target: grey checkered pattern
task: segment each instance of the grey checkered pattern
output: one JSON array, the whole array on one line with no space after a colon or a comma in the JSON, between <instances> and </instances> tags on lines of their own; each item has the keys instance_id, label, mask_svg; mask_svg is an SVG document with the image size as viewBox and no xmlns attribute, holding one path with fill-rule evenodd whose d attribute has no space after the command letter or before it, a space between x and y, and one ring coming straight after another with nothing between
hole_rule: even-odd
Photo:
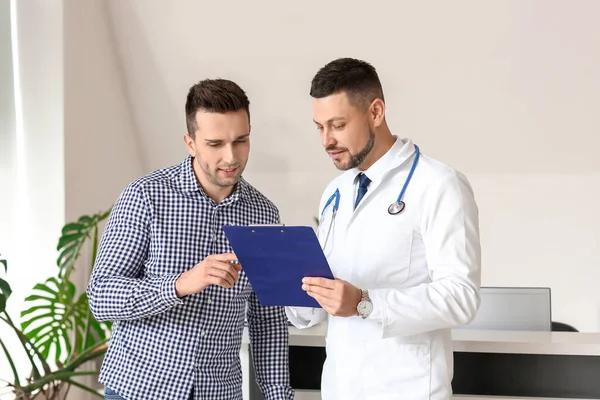
<instances>
[{"instance_id":1,"label":"grey checkered pattern","mask_svg":"<svg viewBox=\"0 0 600 400\"><path fill-rule=\"evenodd\" d=\"M159 170L136 180L127 187L115 203L100 244L97 260L87 291L92 312L96 319L114 321L110 345L102 366L99 381L129 400L147 400L152 399L187 400L193 391L195 399L242 399L242 379L239 355L246 310L257 381L266 399L293 399L293 392L289 384L288 363L288 324L283 307L261 307L244 272L233 288L226 289L211 285L201 293L180 299L175 295L175 282L179 275L200 262L208 255L232 251L222 230L223 225L279 224L279 214L276 206L243 179L230 196L218 205L206 196L196 181L189 156L179 165Z\"/></svg>"}]
</instances>

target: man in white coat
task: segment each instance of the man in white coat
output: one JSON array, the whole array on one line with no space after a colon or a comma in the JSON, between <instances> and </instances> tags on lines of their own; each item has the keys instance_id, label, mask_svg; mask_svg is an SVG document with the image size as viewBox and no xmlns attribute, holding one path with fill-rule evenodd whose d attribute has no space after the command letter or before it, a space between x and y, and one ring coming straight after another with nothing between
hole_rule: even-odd
<instances>
[{"instance_id":1,"label":"man in white coat","mask_svg":"<svg viewBox=\"0 0 600 400\"><path fill-rule=\"evenodd\" d=\"M451 167L424 155L412 141L393 136L386 122L384 95L376 70L364 61L346 58L333 61L321 68L313 79L310 93L313 98L313 116L324 147L338 169L344 171L327 186L320 201L319 240L336 279L304 278L302 288L320 304L322 308L287 307L286 312L293 325L302 329L327 321L326 360L323 369L321 391L323 399L450 399L452 395L453 355L451 328L472 321L479 307L480 271L480 250L478 210L471 187L465 176Z\"/></svg>"}]
</instances>

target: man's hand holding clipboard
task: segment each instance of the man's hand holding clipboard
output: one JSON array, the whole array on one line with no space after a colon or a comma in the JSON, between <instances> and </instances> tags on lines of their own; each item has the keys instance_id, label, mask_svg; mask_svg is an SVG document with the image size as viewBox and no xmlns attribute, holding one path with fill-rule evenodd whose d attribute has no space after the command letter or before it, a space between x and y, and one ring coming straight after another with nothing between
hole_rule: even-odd
<instances>
[{"instance_id":1,"label":"man's hand holding clipboard","mask_svg":"<svg viewBox=\"0 0 600 400\"><path fill-rule=\"evenodd\" d=\"M203 291L208 285L212 284L226 288L230 288L238 281L241 268L236 255L232 253L225 253L207 256L203 261L181 275L176 282L176 293L179 298Z\"/></svg>"},{"instance_id":2,"label":"man's hand holding clipboard","mask_svg":"<svg viewBox=\"0 0 600 400\"><path fill-rule=\"evenodd\" d=\"M357 306L361 300L362 296L362 291L348 282L340 279L333 279L310 277L305 277L302 281L302 289L310 296L315 299L328 314L335 316L346 317L359 315L357 310Z\"/></svg>"},{"instance_id":3,"label":"man's hand holding clipboard","mask_svg":"<svg viewBox=\"0 0 600 400\"><path fill-rule=\"evenodd\" d=\"M266 225L262 226L223 226L224 231L256 294L262 306L280 306L321 307L318 301L302 289L302 281L305 277L334 279L333 275L313 229L307 226L293 226Z\"/></svg>"}]
</instances>

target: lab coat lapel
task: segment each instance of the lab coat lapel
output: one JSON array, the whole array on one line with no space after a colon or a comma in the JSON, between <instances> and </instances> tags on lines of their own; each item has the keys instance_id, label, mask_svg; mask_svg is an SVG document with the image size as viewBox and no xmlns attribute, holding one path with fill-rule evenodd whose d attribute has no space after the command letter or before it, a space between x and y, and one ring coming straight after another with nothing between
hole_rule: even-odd
<instances>
[{"instance_id":1,"label":"lab coat lapel","mask_svg":"<svg viewBox=\"0 0 600 400\"><path fill-rule=\"evenodd\" d=\"M405 145L400 146L383 177L391 171L407 163L408 160L413 161L413 156L416 150L415 146L412 141L408 140L403 144ZM399 193L401 188L400 187L398 193Z\"/></svg>"},{"instance_id":2,"label":"lab coat lapel","mask_svg":"<svg viewBox=\"0 0 600 400\"><path fill-rule=\"evenodd\" d=\"M369 189L355 210L354 208L355 194L354 180L359 171L349 174L344 184L345 190L350 193L345 196L350 196L351 200L349 211L349 218L347 224L348 229L355 219L357 214L361 211L364 205L368 201L369 197L374 196L379 188L384 185L386 176L392 171L405 165L408 160L413 161L412 155L415 153L415 147L412 141L408 139L404 140L398 139L390 150L393 156L387 165L379 176L374 176L373 182L369 185ZM397 199L390 199L390 203ZM366 172L368 177L369 172L368 169ZM399 195L401 188L398 188Z\"/></svg>"}]
</instances>

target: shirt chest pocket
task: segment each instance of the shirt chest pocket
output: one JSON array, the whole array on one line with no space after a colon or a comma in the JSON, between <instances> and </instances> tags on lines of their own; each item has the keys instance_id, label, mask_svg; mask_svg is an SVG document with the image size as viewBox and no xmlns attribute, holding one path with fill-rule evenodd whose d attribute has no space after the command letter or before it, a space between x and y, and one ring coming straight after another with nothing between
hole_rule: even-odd
<instances>
[{"instance_id":1,"label":"shirt chest pocket","mask_svg":"<svg viewBox=\"0 0 600 400\"><path fill-rule=\"evenodd\" d=\"M376 288L397 287L403 283L409 278L411 271L411 254L415 234L411 226L408 226L392 221L396 223L384 223L377 227L375 233L365 232L360 240L356 243L355 250L360 256L356 257L360 261L355 270L361 275L360 280L369 283L369 287Z\"/></svg>"}]
</instances>

